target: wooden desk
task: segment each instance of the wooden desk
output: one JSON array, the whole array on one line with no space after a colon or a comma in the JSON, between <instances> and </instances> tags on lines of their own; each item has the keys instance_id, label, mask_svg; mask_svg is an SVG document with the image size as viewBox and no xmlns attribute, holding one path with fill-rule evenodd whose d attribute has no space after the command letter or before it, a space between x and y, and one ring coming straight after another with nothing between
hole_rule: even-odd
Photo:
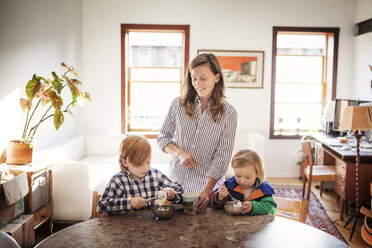
<instances>
[{"instance_id":1,"label":"wooden desk","mask_svg":"<svg viewBox=\"0 0 372 248\"><path fill-rule=\"evenodd\" d=\"M177 213L169 220L156 220L150 210L143 210L125 213L115 216L100 217L76 224L53 234L35 246L39 248L51 247L55 248L68 247L103 247L107 248L114 247L231 247L257 247L262 248L271 247L350 247L345 243L322 231L305 224L278 217L264 215L260 216L230 216L225 211L208 208L205 214L189 215L182 212Z\"/></svg>"},{"instance_id":2,"label":"wooden desk","mask_svg":"<svg viewBox=\"0 0 372 248\"><path fill-rule=\"evenodd\" d=\"M345 208L345 201L355 201L355 174L356 152L356 147L346 151L341 149L342 145L337 138L323 133L317 133L312 135L319 143L316 145L315 162L319 164L334 164L336 167L336 175L335 190L340 198L340 218L342 221ZM359 177L359 199L361 202L366 201L370 202L370 183L372 180L372 149L361 149L360 152Z\"/></svg>"}]
</instances>

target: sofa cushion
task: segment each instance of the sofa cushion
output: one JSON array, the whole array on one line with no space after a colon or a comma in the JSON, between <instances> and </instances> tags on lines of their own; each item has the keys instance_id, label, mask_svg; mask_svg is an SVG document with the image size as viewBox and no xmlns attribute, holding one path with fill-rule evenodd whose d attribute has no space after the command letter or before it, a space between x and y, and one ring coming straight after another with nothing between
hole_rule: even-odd
<instances>
[{"instance_id":1,"label":"sofa cushion","mask_svg":"<svg viewBox=\"0 0 372 248\"><path fill-rule=\"evenodd\" d=\"M80 162L87 165L89 176L89 177L93 177L98 176L104 180L106 186L109 181L113 175L120 171L120 169L117 155L97 155L93 156L88 156L81 160ZM99 193L103 193L104 189L104 187L98 190Z\"/></svg>"}]
</instances>

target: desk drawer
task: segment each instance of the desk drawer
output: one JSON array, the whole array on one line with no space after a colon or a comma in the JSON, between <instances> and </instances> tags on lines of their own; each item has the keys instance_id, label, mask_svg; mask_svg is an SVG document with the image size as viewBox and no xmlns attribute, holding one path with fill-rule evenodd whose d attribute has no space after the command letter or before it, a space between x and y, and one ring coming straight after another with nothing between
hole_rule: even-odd
<instances>
[{"instance_id":1,"label":"desk drawer","mask_svg":"<svg viewBox=\"0 0 372 248\"><path fill-rule=\"evenodd\" d=\"M336 160L336 181L341 184L341 185L345 187L346 183L346 168L347 164L344 162L340 160Z\"/></svg>"},{"instance_id":2,"label":"desk drawer","mask_svg":"<svg viewBox=\"0 0 372 248\"><path fill-rule=\"evenodd\" d=\"M52 218L53 212L53 207L52 202L49 202L45 207L41 208L35 212L33 213L34 217L34 227L36 228L47 220L51 218Z\"/></svg>"},{"instance_id":3,"label":"desk drawer","mask_svg":"<svg viewBox=\"0 0 372 248\"><path fill-rule=\"evenodd\" d=\"M345 185L343 185L337 181L335 183L335 190L338 195L343 199L345 199L346 194L345 193Z\"/></svg>"}]
</instances>

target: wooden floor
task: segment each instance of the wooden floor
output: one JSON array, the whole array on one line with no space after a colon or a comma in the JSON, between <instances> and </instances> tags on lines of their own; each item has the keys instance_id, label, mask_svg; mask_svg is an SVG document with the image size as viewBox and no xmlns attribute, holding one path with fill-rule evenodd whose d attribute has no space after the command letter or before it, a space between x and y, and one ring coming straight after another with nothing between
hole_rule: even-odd
<instances>
[{"instance_id":1,"label":"wooden floor","mask_svg":"<svg viewBox=\"0 0 372 248\"><path fill-rule=\"evenodd\" d=\"M364 241L361 236L360 230L362 225L362 219L358 220L351 242L349 240L351 227L351 223L345 228L343 227L345 223L348 219L348 216L345 216L342 222L339 217L340 212L339 206L337 200L337 195L332 189L327 192L324 191L322 197L320 197L319 190L315 188L315 184L312 184L312 190L320 201L326 211L327 214L335 225L344 238L348 243L350 247L354 248L365 247L369 247ZM271 184L297 184L302 185L302 180L295 178L267 178L267 181Z\"/></svg>"},{"instance_id":2,"label":"wooden floor","mask_svg":"<svg viewBox=\"0 0 372 248\"><path fill-rule=\"evenodd\" d=\"M362 220L359 220L356 228L351 243L349 240L351 225L350 223L345 229L343 226L347 220L348 216L344 217L343 221L340 220L339 215L339 206L337 202L337 197L336 193L332 190L323 193L322 199L319 194L319 190L315 188L313 183L312 190L316 195L325 209L327 214L335 225L344 238L352 248L368 247L361 237L360 230L361 230ZM302 185L302 180L295 178L267 178L268 182L272 184L295 184ZM48 236L46 227L40 226L35 232L35 240L37 243L39 242ZM70 225L56 223L54 226L54 232L58 231Z\"/></svg>"}]
</instances>

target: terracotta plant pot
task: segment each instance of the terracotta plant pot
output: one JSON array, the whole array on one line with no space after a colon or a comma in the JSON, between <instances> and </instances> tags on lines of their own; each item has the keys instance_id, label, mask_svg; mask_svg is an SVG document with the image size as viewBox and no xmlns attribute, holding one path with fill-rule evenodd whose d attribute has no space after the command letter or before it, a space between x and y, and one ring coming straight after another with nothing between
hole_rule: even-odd
<instances>
[{"instance_id":1,"label":"terracotta plant pot","mask_svg":"<svg viewBox=\"0 0 372 248\"><path fill-rule=\"evenodd\" d=\"M7 164L17 164L19 165L28 164L32 162L32 158L33 148L31 148L29 143L23 143L19 140L13 140L8 143L7 150Z\"/></svg>"}]
</instances>

